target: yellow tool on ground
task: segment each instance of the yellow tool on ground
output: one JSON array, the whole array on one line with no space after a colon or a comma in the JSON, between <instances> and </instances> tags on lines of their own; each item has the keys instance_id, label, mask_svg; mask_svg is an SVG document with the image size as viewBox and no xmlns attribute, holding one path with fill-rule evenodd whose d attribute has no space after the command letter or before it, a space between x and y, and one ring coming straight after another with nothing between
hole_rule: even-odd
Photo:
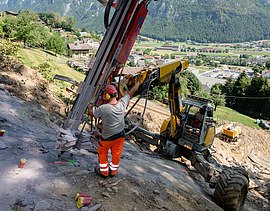
<instances>
[{"instance_id":1,"label":"yellow tool on ground","mask_svg":"<svg viewBox=\"0 0 270 211\"><path fill-rule=\"evenodd\" d=\"M222 128L222 133L220 137L222 141L223 140L227 142L236 142L241 134L242 133L241 131L241 127L236 125L237 124L231 123L230 124L224 125Z\"/></svg>"}]
</instances>

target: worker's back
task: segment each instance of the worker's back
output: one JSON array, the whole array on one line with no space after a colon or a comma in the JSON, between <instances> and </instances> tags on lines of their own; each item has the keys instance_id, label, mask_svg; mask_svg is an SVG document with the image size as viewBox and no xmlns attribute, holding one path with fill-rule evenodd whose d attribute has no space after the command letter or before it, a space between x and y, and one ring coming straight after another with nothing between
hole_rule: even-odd
<instances>
[{"instance_id":1,"label":"worker's back","mask_svg":"<svg viewBox=\"0 0 270 211\"><path fill-rule=\"evenodd\" d=\"M94 110L94 116L102 119L102 135L103 139L106 139L110 137L123 131L123 129L125 125L124 117L124 113L128 104L130 97L128 94L119 100L117 104L113 105L109 103L101 105L101 106Z\"/></svg>"}]
</instances>

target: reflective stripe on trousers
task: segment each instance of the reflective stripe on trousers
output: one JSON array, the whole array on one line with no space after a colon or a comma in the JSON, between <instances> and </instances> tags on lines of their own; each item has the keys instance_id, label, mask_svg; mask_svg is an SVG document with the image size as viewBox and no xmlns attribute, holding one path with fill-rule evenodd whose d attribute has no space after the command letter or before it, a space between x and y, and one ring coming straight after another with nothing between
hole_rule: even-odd
<instances>
[{"instance_id":1,"label":"reflective stripe on trousers","mask_svg":"<svg viewBox=\"0 0 270 211\"><path fill-rule=\"evenodd\" d=\"M124 139L123 137L112 141L100 141L98 145L98 151L99 157L100 169L101 173L105 176L108 176L109 172L109 167L111 171L111 175L116 175L118 170L121 157L124 144ZM111 160L110 165L108 165L108 151L111 150L112 158L112 162Z\"/></svg>"}]
</instances>

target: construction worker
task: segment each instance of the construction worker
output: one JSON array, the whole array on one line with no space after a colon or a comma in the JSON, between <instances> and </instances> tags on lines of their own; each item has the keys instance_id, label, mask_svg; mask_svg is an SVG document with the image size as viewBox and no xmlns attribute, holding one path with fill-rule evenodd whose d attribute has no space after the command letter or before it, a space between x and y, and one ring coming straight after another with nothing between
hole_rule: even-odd
<instances>
[{"instance_id":1,"label":"construction worker","mask_svg":"<svg viewBox=\"0 0 270 211\"><path fill-rule=\"evenodd\" d=\"M124 121L125 111L128 105L130 99L139 87L142 79L139 76L135 84L127 94L123 97L117 100L118 96L118 91L114 85L108 85L105 90L106 92L106 97L109 102L100 106L93 110L93 107L89 105L88 108L89 115L97 118L101 118L102 122L102 137L98 145L98 152L99 166L95 167L95 172L104 178L110 176L112 177L116 175L119 167L120 161L121 156L124 144L124 129L125 123ZM110 163L108 163L108 151L111 150L112 159Z\"/></svg>"},{"instance_id":2,"label":"construction worker","mask_svg":"<svg viewBox=\"0 0 270 211\"><path fill-rule=\"evenodd\" d=\"M192 122L192 126L198 128L200 128L203 121L205 110L204 108L200 108L198 112L195 113L194 118Z\"/></svg>"}]
</instances>

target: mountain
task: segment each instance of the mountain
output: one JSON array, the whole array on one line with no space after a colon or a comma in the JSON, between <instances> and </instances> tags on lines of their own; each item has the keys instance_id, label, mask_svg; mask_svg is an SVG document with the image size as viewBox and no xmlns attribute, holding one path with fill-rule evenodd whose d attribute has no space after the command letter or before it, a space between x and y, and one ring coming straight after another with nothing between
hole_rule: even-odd
<instances>
[{"instance_id":1,"label":"mountain","mask_svg":"<svg viewBox=\"0 0 270 211\"><path fill-rule=\"evenodd\" d=\"M141 34L154 38L165 40L173 40L177 41L192 40L199 42L237 42L266 39L270 39L270 0L180 0L160 0L156 1L152 1L149 7L149 13ZM104 6L100 4L97 0L0 0L0 10L10 10L14 11L23 10L32 10L38 12L45 11L49 12L54 11L66 16L74 16L77 20L79 27L83 27L90 30L94 30L98 32L104 32L103 22Z\"/></svg>"}]
</instances>

